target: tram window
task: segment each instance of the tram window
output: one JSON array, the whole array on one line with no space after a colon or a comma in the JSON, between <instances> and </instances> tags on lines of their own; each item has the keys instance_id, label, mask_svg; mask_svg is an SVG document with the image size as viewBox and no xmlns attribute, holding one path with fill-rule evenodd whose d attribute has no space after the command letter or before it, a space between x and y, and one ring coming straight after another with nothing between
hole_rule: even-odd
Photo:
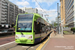
<instances>
[{"instance_id":1,"label":"tram window","mask_svg":"<svg viewBox=\"0 0 75 50\"><path fill-rule=\"evenodd\" d=\"M36 34L40 34L41 32L40 33L41 27L40 22L38 25L37 22L34 22L34 31Z\"/></svg>"},{"instance_id":2,"label":"tram window","mask_svg":"<svg viewBox=\"0 0 75 50\"><path fill-rule=\"evenodd\" d=\"M32 30L32 26L33 14L25 14L23 15L19 15L18 17L17 30L19 32L31 32Z\"/></svg>"},{"instance_id":3,"label":"tram window","mask_svg":"<svg viewBox=\"0 0 75 50\"><path fill-rule=\"evenodd\" d=\"M43 24L41 25L42 31L42 33L46 32L46 28L45 24Z\"/></svg>"},{"instance_id":4,"label":"tram window","mask_svg":"<svg viewBox=\"0 0 75 50\"><path fill-rule=\"evenodd\" d=\"M36 32L36 22L34 22L34 32Z\"/></svg>"}]
</instances>

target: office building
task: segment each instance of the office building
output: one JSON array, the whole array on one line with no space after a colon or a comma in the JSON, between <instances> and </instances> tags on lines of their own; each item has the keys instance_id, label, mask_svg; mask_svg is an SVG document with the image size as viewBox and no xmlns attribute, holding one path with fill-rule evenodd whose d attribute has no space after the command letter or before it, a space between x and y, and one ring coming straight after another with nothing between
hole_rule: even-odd
<instances>
[{"instance_id":1,"label":"office building","mask_svg":"<svg viewBox=\"0 0 75 50\"><path fill-rule=\"evenodd\" d=\"M18 11L20 14L25 13L25 11L21 9L18 9Z\"/></svg>"},{"instance_id":2,"label":"office building","mask_svg":"<svg viewBox=\"0 0 75 50\"><path fill-rule=\"evenodd\" d=\"M24 11L26 12L24 13L38 13L38 9L34 8L30 8L22 7L24 8L19 8Z\"/></svg>"},{"instance_id":3,"label":"office building","mask_svg":"<svg viewBox=\"0 0 75 50\"><path fill-rule=\"evenodd\" d=\"M25 8L25 11L28 13L38 13L38 9L34 8Z\"/></svg>"},{"instance_id":4,"label":"office building","mask_svg":"<svg viewBox=\"0 0 75 50\"><path fill-rule=\"evenodd\" d=\"M0 0L0 24L5 24L3 23L7 24L8 22L8 5L7 1L9 0Z\"/></svg>"},{"instance_id":5,"label":"office building","mask_svg":"<svg viewBox=\"0 0 75 50\"><path fill-rule=\"evenodd\" d=\"M8 20L9 25L10 24L14 23L15 13L15 4L14 4L10 2L8 2L8 15L9 13L8 17L9 19Z\"/></svg>"},{"instance_id":6,"label":"office building","mask_svg":"<svg viewBox=\"0 0 75 50\"><path fill-rule=\"evenodd\" d=\"M75 27L75 0L60 0L61 4L61 20L65 19L64 20L65 26L71 27Z\"/></svg>"},{"instance_id":7,"label":"office building","mask_svg":"<svg viewBox=\"0 0 75 50\"><path fill-rule=\"evenodd\" d=\"M13 25L11 24L15 23L17 15L18 15L18 6L14 4L8 0L0 0L0 25L7 25L5 24L9 25Z\"/></svg>"},{"instance_id":8,"label":"office building","mask_svg":"<svg viewBox=\"0 0 75 50\"><path fill-rule=\"evenodd\" d=\"M60 13L61 17L61 21L63 21L63 25L65 28L65 0L60 0L61 4L60 7L61 13L60 11L61 15Z\"/></svg>"},{"instance_id":9,"label":"office building","mask_svg":"<svg viewBox=\"0 0 75 50\"><path fill-rule=\"evenodd\" d=\"M21 9L21 13L23 9L24 12L25 10L25 13L37 13L41 16L43 17L43 14L38 12L38 9L34 8L28 8L24 7L19 9Z\"/></svg>"}]
</instances>

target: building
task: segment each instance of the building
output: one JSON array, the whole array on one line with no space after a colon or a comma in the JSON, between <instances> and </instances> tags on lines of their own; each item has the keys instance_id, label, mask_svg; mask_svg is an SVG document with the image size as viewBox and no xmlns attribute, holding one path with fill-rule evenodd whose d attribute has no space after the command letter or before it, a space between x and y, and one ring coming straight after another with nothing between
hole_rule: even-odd
<instances>
[{"instance_id":1,"label":"building","mask_svg":"<svg viewBox=\"0 0 75 50\"><path fill-rule=\"evenodd\" d=\"M25 8L25 11L28 13L38 13L38 9L34 8Z\"/></svg>"},{"instance_id":2,"label":"building","mask_svg":"<svg viewBox=\"0 0 75 50\"><path fill-rule=\"evenodd\" d=\"M21 11L19 12L25 11L25 13L37 13L41 16L43 17L43 14L41 12L40 14L37 8L28 8L24 7L19 9L21 9Z\"/></svg>"},{"instance_id":3,"label":"building","mask_svg":"<svg viewBox=\"0 0 75 50\"><path fill-rule=\"evenodd\" d=\"M65 20L64 21L65 26L71 27L75 27L75 0L60 0L61 4L61 20Z\"/></svg>"},{"instance_id":4,"label":"building","mask_svg":"<svg viewBox=\"0 0 75 50\"><path fill-rule=\"evenodd\" d=\"M18 9L18 12L21 13L25 13L25 11L21 9Z\"/></svg>"},{"instance_id":5,"label":"building","mask_svg":"<svg viewBox=\"0 0 75 50\"><path fill-rule=\"evenodd\" d=\"M19 8L23 11L21 12L25 11L25 7L21 8Z\"/></svg>"},{"instance_id":6,"label":"building","mask_svg":"<svg viewBox=\"0 0 75 50\"><path fill-rule=\"evenodd\" d=\"M14 23L15 13L15 4L12 3L8 1L8 15L9 13L8 17L9 19L8 20L9 25L10 24Z\"/></svg>"},{"instance_id":7,"label":"building","mask_svg":"<svg viewBox=\"0 0 75 50\"><path fill-rule=\"evenodd\" d=\"M4 0L0 0L0 24L7 24L8 22L8 3Z\"/></svg>"},{"instance_id":8,"label":"building","mask_svg":"<svg viewBox=\"0 0 75 50\"><path fill-rule=\"evenodd\" d=\"M8 0L0 0L0 25L13 25L11 24L15 23L17 15L18 15L18 6L14 4Z\"/></svg>"},{"instance_id":9,"label":"building","mask_svg":"<svg viewBox=\"0 0 75 50\"><path fill-rule=\"evenodd\" d=\"M20 14L21 13L25 13L25 7L24 7L22 8L21 8L18 10Z\"/></svg>"},{"instance_id":10,"label":"building","mask_svg":"<svg viewBox=\"0 0 75 50\"><path fill-rule=\"evenodd\" d=\"M41 16L43 17L43 14L38 12L38 9L34 8L28 8L24 7L19 9L21 9L22 12L22 10L26 12L24 13L37 13Z\"/></svg>"},{"instance_id":11,"label":"building","mask_svg":"<svg viewBox=\"0 0 75 50\"><path fill-rule=\"evenodd\" d=\"M42 18L43 16L43 14L39 13L38 13Z\"/></svg>"},{"instance_id":12,"label":"building","mask_svg":"<svg viewBox=\"0 0 75 50\"><path fill-rule=\"evenodd\" d=\"M28 13L37 13L41 16L43 17L43 14L41 12L40 14L37 8L26 8L24 6L23 11L25 9L25 12Z\"/></svg>"},{"instance_id":13,"label":"building","mask_svg":"<svg viewBox=\"0 0 75 50\"><path fill-rule=\"evenodd\" d=\"M19 12L18 13L18 9L19 9L17 5L15 5L15 12L14 10L15 14L14 19L14 23L16 23L16 18Z\"/></svg>"},{"instance_id":14,"label":"building","mask_svg":"<svg viewBox=\"0 0 75 50\"><path fill-rule=\"evenodd\" d=\"M19 8L24 11L26 12L24 13L38 13L38 9L34 8L30 8L22 7L24 8Z\"/></svg>"},{"instance_id":15,"label":"building","mask_svg":"<svg viewBox=\"0 0 75 50\"><path fill-rule=\"evenodd\" d=\"M60 8L61 12L60 11L61 15L61 22L62 20L63 22L63 26L65 26L65 1L66 0L60 0L61 6L60 4ZM64 21L63 21L63 20L64 20Z\"/></svg>"}]
</instances>

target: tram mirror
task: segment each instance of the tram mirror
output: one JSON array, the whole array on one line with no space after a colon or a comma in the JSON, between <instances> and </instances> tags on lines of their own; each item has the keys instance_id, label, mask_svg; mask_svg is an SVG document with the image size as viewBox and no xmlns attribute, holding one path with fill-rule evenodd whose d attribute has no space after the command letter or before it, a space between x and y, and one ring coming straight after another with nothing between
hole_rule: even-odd
<instances>
[{"instance_id":1,"label":"tram mirror","mask_svg":"<svg viewBox=\"0 0 75 50\"><path fill-rule=\"evenodd\" d=\"M34 30L34 32L35 32L35 31Z\"/></svg>"}]
</instances>

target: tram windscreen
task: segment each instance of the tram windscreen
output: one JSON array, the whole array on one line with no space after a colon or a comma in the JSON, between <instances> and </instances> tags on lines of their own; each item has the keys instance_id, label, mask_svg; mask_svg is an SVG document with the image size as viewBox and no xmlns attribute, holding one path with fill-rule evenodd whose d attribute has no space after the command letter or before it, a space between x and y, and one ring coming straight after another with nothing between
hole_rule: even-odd
<instances>
[{"instance_id":1,"label":"tram windscreen","mask_svg":"<svg viewBox=\"0 0 75 50\"><path fill-rule=\"evenodd\" d=\"M17 29L18 32L31 32L32 30L32 24L33 14L25 14L23 15L18 15L18 18Z\"/></svg>"}]
</instances>

